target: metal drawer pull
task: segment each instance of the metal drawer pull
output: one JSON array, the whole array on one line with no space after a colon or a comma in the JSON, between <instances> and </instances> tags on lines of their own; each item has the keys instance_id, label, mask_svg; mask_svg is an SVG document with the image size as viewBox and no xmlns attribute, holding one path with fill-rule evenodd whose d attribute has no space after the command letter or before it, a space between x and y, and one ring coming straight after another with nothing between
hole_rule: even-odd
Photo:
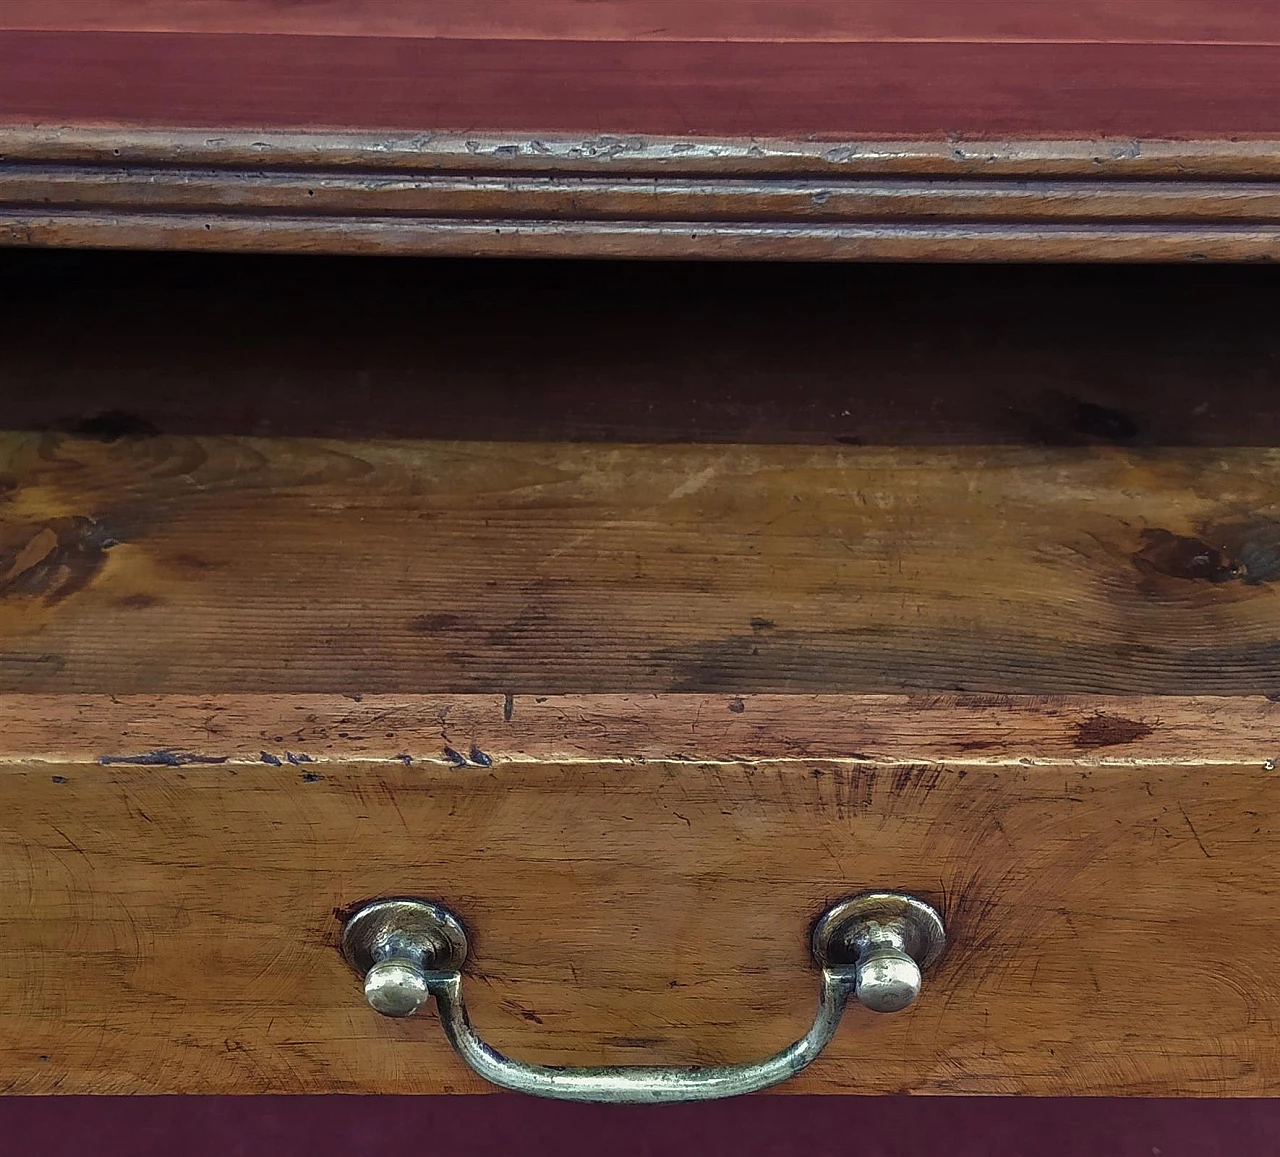
<instances>
[{"instance_id":1,"label":"metal drawer pull","mask_svg":"<svg viewBox=\"0 0 1280 1157\"><path fill-rule=\"evenodd\" d=\"M345 923L342 938L343 955L364 981L365 995L372 1009L391 1017L412 1016L434 995L446 1037L460 1057L480 1076L500 1087L543 1097L586 1102L647 1103L705 1100L749 1093L784 1081L812 1063L834 1036L850 994L871 1010L890 1013L908 1007L920 992L921 972L937 959L945 945L944 925L936 909L913 896L890 892L867 892L836 904L821 917L812 934L812 953L821 970L818 1010L811 1027L800 1039L766 1060L738 1065L698 1067L617 1066L572 1068L536 1065L510 1059L486 1044L471 1027L463 999L461 968L467 955L467 938L461 922L447 908L419 899L398 898L375 901L360 908Z\"/></svg>"}]
</instances>

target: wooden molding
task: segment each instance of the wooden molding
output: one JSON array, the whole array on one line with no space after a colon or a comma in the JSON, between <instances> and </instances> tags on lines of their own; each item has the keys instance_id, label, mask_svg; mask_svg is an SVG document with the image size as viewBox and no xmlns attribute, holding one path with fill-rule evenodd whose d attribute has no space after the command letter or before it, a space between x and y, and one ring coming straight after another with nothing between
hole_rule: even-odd
<instances>
[{"instance_id":1,"label":"wooden molding","mask_svg":"<svg viewBox=\"0 0 1280 1157\"><path fill-rule=\"evenodd\" d=\"M515 764L772 763L798 766L814 759L877 767L1090 768L1112 766L1133 770L1230 764L1259 767L1274 761L1280 704L1264 696L763 694L427 695L356 694L76 695L6 693L2 699L7 722L0 736L0 774L37 761L101 767L163 767L316 766L357 763L479 770Z\"/></svg>"},{"instance_id":2,"label":"wooden molding","mask_svg":"<svg viewBox=\"0 0 1280 1157\"><path fill-rule=\"evenodd\" d=\"M253 251L478 255L915 260L1271 260L1280 254L1280 141L798 142L675 138L263 132L0 128L0 245Z\"/></svg>"}]
</instances>

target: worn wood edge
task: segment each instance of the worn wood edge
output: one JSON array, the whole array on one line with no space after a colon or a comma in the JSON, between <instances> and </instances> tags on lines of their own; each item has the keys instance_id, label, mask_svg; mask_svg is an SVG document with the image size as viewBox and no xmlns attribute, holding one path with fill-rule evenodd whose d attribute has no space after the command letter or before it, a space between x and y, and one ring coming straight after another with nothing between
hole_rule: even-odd
<instances>
[{"instance_id":1,"label":"worn wood edge","mask_svg":"<svg viewBox=\"0 0 1280 1157\"><path fill-rule=\"evenodd\" d=\"M187 169L135 165L108 169L95 166L0 164L0 204L42 212L191 213L302 216L321 220L389 216L413 219L492 219L764 223L939 223L946 222L1036 224L1266 224L1280 222L1280 181L1208 181L963 178L943 181L916 177L812 177L777 175L763 179L656 175L399 173L346 170L331 171Z\"/></svg>"},{"instance_id":2,"label":"worn wood edge","mask_svg":"<svg viewBox=\"0 0 1280 1157\"><path fill-rule=\"evenodd\" d=\"M6 695L0 698L0 764L13 769L38 764L216 768L263 763L302 774L335 762L386 763L473 772L526 762L591 763L801 764L815 760L873 766L1118 767L1239 765L1272 770L1280 757L1280 703L1265 697L706 694L598 695L352 695Z\"/></svg>"},{"instance_id":3,"label":"worn wood edge","mask_svg":"<svg viewBox=\"0 0 1280 1157\"><path fill-rule=\"evenodd\" d=\"M156 129L114 125L34 125L0 120L0 164L19 162L248 168L353 168L398 172L557 173L769 175L778 173L822 175L960 177L964 176L1173 178L1224 179L1280 177L1280 140L1244 137L1217 140L1059 139L1038 140L943 138L865 140L679 137L632 134L504 134L497 130L468 133L408 133L262 130Z\"/></svg>"},{"instance_id":4,"label":"worn wood edge","mask_svg":"<svg viewBox=\"0 0 1280 1157\"><path fill-rule=\"evenodd\" d=\"M942 261L1120 261L1124 262L1269 261L1280 259L1280 225L1165 225L949 224L792 224L723 222L531 221L396 217L314 218L228 214L137 214L114 212L34 212L0 206L0 246L132 249L179 249L188 251L414 255L465 257L569 257L748 260Z\"/></svg>"},{"instance_id":5,"label":"worn wood edge","mask_svg":"<svg viewBox=\"0 0 1280 1157\"><path fill-rule=\"evenodd\" d=\"M799 141L621 136L526 136L285 132L262 133L0 126L0 245L293 252L829 260L1269 260L1280 254L1280 141Z\"/></svg>"}]
</instances>

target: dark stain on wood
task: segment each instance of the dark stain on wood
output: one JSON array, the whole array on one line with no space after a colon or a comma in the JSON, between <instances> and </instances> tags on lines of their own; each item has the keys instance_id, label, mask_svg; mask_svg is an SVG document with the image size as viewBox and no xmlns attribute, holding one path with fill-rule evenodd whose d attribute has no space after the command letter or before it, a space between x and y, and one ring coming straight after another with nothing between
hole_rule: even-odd
<instances>
[{"instance_id":1,"label":"dark stain on wood","mask_svg":"<svg viewBox=\"0 0 1280 1157\"><path fill-rule=\"evenodd\" d=\"M462 621L459 615L448 613L435 613L419 615L411 621L410 628L416 633L431 634L452 629L458 626Z\"/></svg>"},{"instance_id":2,"label":"dark stain on wood","mask_svg":"<svg viewBox=\"0 0 1280 1157\"><path fill-rule=\"evenodd\" d=\"M1078 748L1091 750L1106 747L1125 745L1145 738L1153 734L1153 728L1145 723L1116 716L1099 713L1076 724L1076 736L1073 744Z\"/></svg>"},{"instance_id":3,"label":"dark stain on wood","mask_svg":"<svg viewBox=\"0 0 1280 1157\"><path fill-rule=\"evenodd\" d=\"M312 757L306 754L290 752L286 751L285 756L286 760L292 765L296 766L307 763L313 762Z\"/></svg>"},{"instance_id":4,"label":"dark stain on wood","mask_svg":"<svg viewBox=\"0 0 1280 1157\"><path fill-rule=\"evenodd\" d=\"M14 545L0 554L0 598L19 596L43 598L46 605L53 605L88 587L105 564L107 551L120 543L99 521L83 515L48 521L39 527L23 531Z\"/></svg>"},{"instance_id":5,"label":"dark stain on wood","mask_svg":"<svg viewBox=\"0 0 1280 1157\"><path fill-rule=\"evenodd\" d=\"M776 625L774 621L770 619L762 617L755 617L750 620L750 626L753 631L757 632L769 630L773 629Z\"/></svg>"},{"instance_id":6,"label":"dark stain on wood","mask_svg":"<svg viewBox=\"0 0 1280 1157\"><path fill-rule=\"evenodd\" d=\"M1074 398L1074 415L1073 426L1080 433L1090 438L1110 442L1126 442L1136 438L1139 432L1138 424L1128 415L1117 409Z\"/></svg>"},{"instance_id":7,"label":"dark stain on wood","mask_svg":"<svg viewBox=\"0 0 1280 1157\"><path fill-rule=\"evenodd\" d=\"M183 552L172 556L170 562L182 569L197 572L204 572L218 569L226 564L209 560L193 553Z\"/></svg>"},{"instance_id":8,"label":"dark stain on wood","mask_svg":"<svg viewBox=\"0 0 1280 1157\"><path fill-rule=\"evenodd\" d=\"M471 763L484 767L493 767L493 759L477 746L473 745L470 750L469 756Z\"/></svg>"},{"instance_id":9,"label":"dark stain on wood","mask_svg":"<svg viewBox=\"0 0 1280 1157\"><path fill-rule=\"evenodd\" d=\"M228 756L216 757L168 749L161 749L135 755L101 755L98 761L102 766L121 765L169 767L180 767L188 765L215 765L227 763Z\"/></svg>"},{"instance_id":10,"label":"dark stain on wood","mask_svg":"<svg viewBox=\"0 0 1280 1157\"><path fill-rule=\"evenodd\" d=\"M462 769L468 765L468 760L460 753L450 746L446 745L443 750L444 758L454 766Z\"/></svg>"},{"instance_id":11,"label":"dark stain on wood","mask_svg":"<svg viewBox=\"0 0 1280 1157\"><path fill-rule=\"evenodd\" d=\"M162 600L156 596L143 592L139 592L125 596L118 600L118 605L125 609L139 610L151 608L161 604Z\"/></svg>"},{"instance_id":12,"label":"dark stain on wood","mask_svg":"<svg viewBox=\"0 0 1280 1157\"><path fill-rule=\"evenodd\" d=\"M1165 529L1151 528L1142 531L1142 547L1132 556L1135 566L1146 575L1160 575L1180 580L1201 581L1217 584L1224 583L1240 578L1245 570L1242 564L1231 556L1223 546L1207 542L1200 538L1176 534Z\"/></svg>"},{"instance_id":13,"label":"dark stain on wood","mask_svg":"<svg viewBox=\"0 0 1280 1157\"><path fill-rule=\"evenodd\" d=\"M110 410L82 418L65 420L57 425L61 431L76 436L109 443L127 439L134 440L159 436L160 431L153 423L138 415L120 410Z\"/></svg>"},{"instance_id":14,"label":"dark stain on wood","mask_svg":"<svg viewBox=\"0 0 1280 1157\"><path fill-rule=\"evenodd\" d=\"M514 712L514 694L508 691L504 696L503 713L504 721L509 722L512 720Z\"/></svg>"},{"instance_id":15,"label":"dark stain on wood","mask_svg":"<svg viewBox=\"0 0 1280 1157\"><path fill-rule=\"evenodd\" d=\"M739 714L745 712L746 705L744 700L738 696L728 701L728 711Z\"/></svg>"},{"instance_id":16,"label":"dark stain on wood","mask_svg":"<svg viewBox=\"0 0 1280 1157\"><path fill-rule=\"evenodd\" d=\"M260 754L260 761L271 766L282 766L282 762L280 758L264 750Z\"/></svg>"},{"instance_id":17,"label":"dark stain on wood","mask_svg":"<svg viewBox=\"0 0 1280 1157\"><path fill-rule=\"evenodd\" d=\"M899 691L964 695L972 706L987 701L998 704L1006 694L1132 694L1263 694L1275 690L1274 672L1280 669L1280 642L1270 638L1238 641L1225 639L1197 648L1194 662L1172 661L1154 666L1151 646L1120 647L1111 642L1060 639L1036 653L1036 662L1022 664L1011 674L1007 636L994 627L979 631L939 626L924 646L919 632L905 627L889 626L819 631L776 631L763 635L732 635L648 652L652 680L625 690L731 694L779 692L806 693ZM603 682L589 689L596 692L624 690ZM1162 644L1156 654L1180 654ZM1152 576L1150 583L1170 584L1172 580Z\"/></svg>"},{"instance_id":18,"label":"dark stain on wood","mask_svg":"<svg viewBox=\"0 0 1280 1157\"><path fill-rule=\"evenodd\" d=\"M303 782L309 783L313 783L322 781L324 777L318 773L310 772L303 772L300 777Z\"/></svg>"},{"instance_id":19,"label":"dark stain on wood","mask_svg":"<svg viewBox=\"0 0 1280 1157\"><path fill-rule=\"evenodd\" d=\"M1280 577L1280 523L1270 522L1257 522L1237 527L1224 527L1218 532L1231 550L1242 568L1242 581L1247 585L1257 585L1277 581Z\"/></svg>"},{"instance_id":20,"label":"dark stain on wood","mask_svg":"<svg viewBox=\"0 0 1280 1157\"><path fill-rule=\"evenodd\" d=\"M1099 443L1114 444L1128 444L1138 439L1141 429L1139 423L1128 413L1115 407L1098 403L1055 389L1042 390L1030 411L1014 410L1012 415L1023 426L1026 436L1036 443L1054 446L1086 445Z\"/></svg>"}]
</instances>

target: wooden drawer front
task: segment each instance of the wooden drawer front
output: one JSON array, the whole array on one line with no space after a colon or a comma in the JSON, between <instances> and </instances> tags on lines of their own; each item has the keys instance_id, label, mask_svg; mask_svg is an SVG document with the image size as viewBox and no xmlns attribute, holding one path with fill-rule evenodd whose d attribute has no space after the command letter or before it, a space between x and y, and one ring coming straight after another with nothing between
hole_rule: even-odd
<instances>
[{"instance_id":1,"label":"wooden drawer front","mask_svg":"<svg viewBox=\"0 0 1280 1157\"><path fill-rule=\"evenodd\" d=\"M1280 1087L1280 995L1274 981L1280 780L1271 760L1280 707L1261 699L1073 699L1066 698L710 695L629 697L204 697L8 696L1 742L0 1079L5 1090L31 1092L444 1092L482 1087L450 1052L432 1013L396 1022L372 1014L336 946L342 912L366 897L411 893L442 900L466 920L473 942L467 980L474 1021L494 1044L521 1057L559 1064L748 1061L783 1044L808 1024L817 988L805 936L824 903L870 886L912 890L944 910L952 943L909 1012L881 1018L854 1006L826 1055L788 1087L794 1091L1251 1094Z\"/></svg>"}]
</instances>

